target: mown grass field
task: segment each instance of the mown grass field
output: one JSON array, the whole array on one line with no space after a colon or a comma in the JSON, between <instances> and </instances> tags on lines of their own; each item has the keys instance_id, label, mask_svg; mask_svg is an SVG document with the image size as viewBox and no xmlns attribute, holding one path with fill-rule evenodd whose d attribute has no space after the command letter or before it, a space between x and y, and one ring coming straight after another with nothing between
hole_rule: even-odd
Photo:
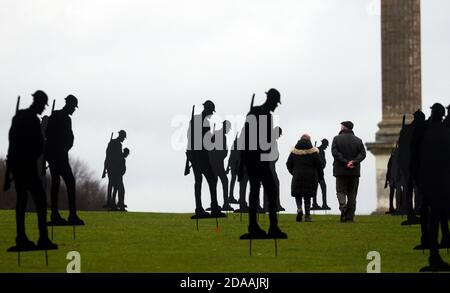
<instances>
[{"instance_id":1,"label":"mown grass field","mask_svg":"<svg viewBox=\"0 0 450 293\"><path fill-rule=\"evenodd\" d=\"M415 251L411 248L419 243L420 226L400 226L401 217L385 216L357 216L354 223L340 223L337 215L313 215L314 223L296 223L294 214L280 214L280 227L288 234L289 240L278 240L278 257L274 252L274 240L256 240L252 242L252 256L249 256L249 241L239 240L239 236L247 230L247 215L243 216L241 220L238 214L229 214L227 218L219 219L220 230L216 231L216 223L214 219L200 220L198 233L195 220L190 220L190 214L91 212L80 212L80 217L85 220L86 226L76 228L76 240L73 240L72 227L55 227L54 232L54 240L59 246L59 251L48 251L49 267L45 266L44 252L30 252L21 254L21 267L17 266L17 254L6 252L7 248L14 245L15 233L15 220L14 211L0 211L0 272L65 272L68 261L66 256L69 251L78 251L81 255L81 272L365 272L369 262L366 258L368 251L378 251L381 255L381 272L416 272L427 263L428 252ZM37 241L38 234L35 214L27 214L27 232L30 240ZM263 228L268 228L268 216L259 215L259 220ZM444 259L449 262L450 257L445 250L441 250Z\"/></svg>"}]
</instances>

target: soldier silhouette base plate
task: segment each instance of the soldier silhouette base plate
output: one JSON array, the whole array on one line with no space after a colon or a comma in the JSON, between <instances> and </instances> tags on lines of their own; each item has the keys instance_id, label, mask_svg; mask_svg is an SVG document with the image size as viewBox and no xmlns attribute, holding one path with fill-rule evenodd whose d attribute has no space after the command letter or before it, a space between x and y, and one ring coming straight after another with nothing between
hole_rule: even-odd
<instances>
[{"instance_id":1,"label":"soldier silhouette base plate","mask_svg":"<svg viewBox=\"0 0 450 293\"><path fill-rule=\"evenodd\" d=\"M257 235L249 233L244 233L246 234L241 235L239 239L242 240L267 240L284 239L288 239L287 235L271 235L267 234L263 235Z\"/></svg>"},{"instance_id":2,"label":"soldier silhouette base plate","mask_svg":"<svg viewBox=\"0 0 450 293\"><path fill-rule=\"evenodd\" d=\"M427 266L423 267L418 271L421 272L450 272L450 265L449 265L445 263L443 265L437 266Z\"/></svg>"},{"instance_id":3,"label":"soldier silhouette base plate","mask_svg":"<svg viewBox=\"0 0 450 293\"><path fill-rule=\"evenodd\" d=\"M41 251L52 250L56 250L59 248L51 247L41 247L37 246L31 247L27 247L13 246L9 248L8 247L7 252L19 252L36 251Z\"/></svg>"},{"instance_id":4,"label":"soldier silhouette base plate","mask_svg":"<svg viewBox=\"0 0 450 293\"><path fill-rule=\"evenodd\" d=\"M64 222L55 222L49 221L48 223L47 221L47 226L51 227L64 226L83 226L85 225L84 222L72 222L68 221Z\"/></svg>"},{"instance_id":5,"label":"soldier silhouette base plate","mask_svg":"<svg viewBox=\"0 0 450 293\"><path fill-rule=\"evenodd\" d=\"M226 216L227 215L222 213L216 214L212 214L207 213L203 214L195 214L191 216L191 219L202 219L219 218L225 218Z\"/></svg>"}]
</instances>

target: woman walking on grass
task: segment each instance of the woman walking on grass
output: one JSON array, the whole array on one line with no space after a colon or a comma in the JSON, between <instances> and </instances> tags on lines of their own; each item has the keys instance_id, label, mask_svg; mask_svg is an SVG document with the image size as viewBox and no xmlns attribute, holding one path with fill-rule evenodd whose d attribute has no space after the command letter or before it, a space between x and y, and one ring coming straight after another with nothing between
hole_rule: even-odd
<instances>
[{"instance_id":1,"label":"woman walking on grass","mask_svg":"<svg viewBox=\"0 0 450 293\"><path fill-rule=\"evenodd\" d=\"M291 195L296 198L297 210L297 216L296 221L301 222L303 217L302 198L303 198L305 206L305 222L311 222L312 220L310 214L311 199L315 194L317 190L319 180L323 180L324 175L319 155L319 150L311 145L311 137L307 134L303 134L290 154L286 164L289 171L293 176L291 186Z\"/></svg>"}]
</instances>

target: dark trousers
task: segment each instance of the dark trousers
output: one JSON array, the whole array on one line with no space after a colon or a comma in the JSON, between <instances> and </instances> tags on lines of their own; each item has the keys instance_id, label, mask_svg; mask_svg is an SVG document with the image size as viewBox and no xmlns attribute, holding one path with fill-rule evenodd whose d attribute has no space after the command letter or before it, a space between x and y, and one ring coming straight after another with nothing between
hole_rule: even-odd
<instances>
[{"instance_id":1,"label":"dark trousers","mask_svg":"<svg viewBox=\"0 0 450 293\"><path fill-rule=\"evenodd\" d=\"M116 194L118 194L118 203L117 205L122 208L124 207L124 197L125 191L123 181L123 176L120 172L108 171L108 175L109 181L108 188L110 184L111 185L112 195L111 200L110 202L112 206L116 206Z\"/></svg>"},{"instance_id":2,"label":"dark trousers","mask_svg":"<svg viewBox=\"0 0 450 293\"><path fill-rule=\"evenodd\" d=\"M355 217L354 216L356 208L356 200L359 183L359 177L353 176L336 176L336 188L339 205L340 212L345 212L346 217L349 218Z\"/></svg>"},{"instance_id":3,"label":"dark trousers","mask_svg":"<svg viewBox=\"0 0 450 293\"><path fill-rule=\"evenodd\" d=\"M310 215L311 201L311 197L302 197L298 196L300 197L295 197L297 208L297 212L298 214L301 210L302 212L302 200L304 201L305 207L305 215Z\"/></svg>"},{"instance_id":4,"label":"dark trousers","mask_svg":"<svg viewBox=\"0 0 450 293\"><path fill-rule=\"evenodd\" d=\"M51 205L52 214L58 212L58 200L60 185L60 178L62 177L65 183L67 191L69 208L70 214L76 214L76 184L74 176L71 168L69 162L68 155L66 154L52 159L48 161L49 163L50 173L52 178L51 189Z\"/></svg>"},{"instance_id":5,"label":"dark trousers","mask_svg":"<svg viewBox=\"0 0 450 293\"><path fill-rule=\"evenodd\" d=\"M322 206L327 206L327 188L325 180L319 180L318 182L321 190L322 196ZM317 192L316 190L316 194L313 198L313 205L317 205Z\"/></svg>"},{"instance_id":6,"label":"dark trousers","mask_svg":"<svg viewBox=\"0 0 450 293\"><path fill-rule=\"evenodd\" d=\"M42 184L38 175L37 168L29 167L24 173L23 170L12 172L13 174L17 196L16 207L16 219L17 237L18 241L26 239L25 226L25 216L28 194L32 196L36 207L40 239L48 238L47 226L46 219L47 211L46 196Z\"/></svg>"},{"instance_id":7,"label":"dark trousers","mask_svg":"<svg viewBox=\"0 0 450 293\"><path fill-rule=\"evenodd\" d=\"M276 184L275 180L268 162L262 162L258 160L252 160L254 161L246 162L246 166L250 183L249 208L249 226L253 227L257 225L257 208L259 200L260 195L260 191L261 183L267 194L267 198L268 202L270 226L273 227L278 227L277 211L277 207Z\"/></svg>"},{"instance_id":8,"label":"dark trousers","mask_svg":"<svg viewBox=\"0 0 450 293\"><path fill-rule=\"evenodd\" d=\"M218 211L217 190L217 184L218 178L213 171L207 157L203 160L195 160L191 161L195 180L194 188L195 190L195 197L196 211L203 210L201 198L201 192L203 176L205 177L209 186L210 193L211 197L211 211Z\"/></svg>"}]
</instances>

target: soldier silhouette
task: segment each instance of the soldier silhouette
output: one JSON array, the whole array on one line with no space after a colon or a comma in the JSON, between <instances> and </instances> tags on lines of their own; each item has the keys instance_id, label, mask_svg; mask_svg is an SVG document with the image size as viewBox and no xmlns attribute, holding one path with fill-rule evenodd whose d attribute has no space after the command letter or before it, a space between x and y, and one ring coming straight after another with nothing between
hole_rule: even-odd
<instances>
[{"instance_id":1,"label":"soldier silhouette","mask_svg":"<svg viewBox=\"0 0 450 293\"><path fill-rule=\"evenodd\" d=\"M217 183L218 179L211 164L211 149L208 149L204 142L207 140L212 141L212 134L209 119L215 111L215 106L213 102L208 100L203 103L204 108L201 114L197 115L192 115L188 131L188 145L186 154L188 162L191 162L195 180L194 188L195 196L195 206L196 204L195 215L191 218L218 217L226 217L220 210L217 200ZM204 175L208 183L211 197L211 214L207 213L202 206L201 196L202 178Z\"/></svg>"},{"instance_id":2,"label":"soldier silhouette","mask_svg":"<svg viewBox=\"0 0 450 293\"><path fill-rule=\"evenodd\" d=\"M126 172L126 158L129 156L130 152L128 148L124 148L123 151L123 155L120 166L120 171L121 177L117 176L117 181L114 185L113 183L112 202L113 204L112 209L116 210L116 196L119 191L119 200L117 205L117 209L121 211L126 211L126 209L127 205L125 205L124 200L125 190L123 181L123 177Z\"/></svg>"},{"instance_id":3,"label":"soldier silhouette","mask_svg":"<svg viewBox=\"0 0 450 293\"><path fill-rule=\"evenodd\" d=\"M213 170L220 180L222 184L223 190L223 197L224 201L222 211L232 211L234 210L230 205L228 198L228 180L227 173L224 167L224 161L228 154L228 149L226 135L231 129L231 121L225 120L222 124L222 128L219 130L214 132L213 138L213 142L217 143L216 146L217 149L212 150L210 153L210 159Z\"/></svg>"},{"instance_id":4,"label":"soldier silhouette","mask_svg":"<svg viewBox=\"0 0 450 293\"><path fill-rule=\"evenodd\" d=\"M407 225L420 224L420 220L416 215L415 209L419 209L421 195L418 189L416 180L412 170L418 170L413 166L417 165L418 161L413 159L418 157L418 155L414 153L421 153L418 149L419 145L417 141L420 140L421 134L423 131L425 123L425 115L420 109L413 114L414 118L411 124L402 126L400 133L398 142L399 146L398 161L399 159L399 166L402 178L403 189L402 198L402 205L407 215L407 219L400 224Z\"/></svg>"},{"instance_id":5,"label":"soldier silhouette","mask_svg":"<svg viewBox=\"0 0 450 293\"><path fill-rule=\"evenodd\" d=\"M238 179L239 185L239 198L238 200L239 208L234 211L236 213L248 213L249 208L246 199L247 187L249 179L248 177L247 170L245 166L242 162L242 149L239 149L239 141L243 141L242 132L241 131L241 136L237 137L233 145L233 150L231 151L230 158L234 163L233 164L232 170L234 169L236 173Z\"/></svg>"},{"instance_id":6,"label":"soldier silhouette","mask_svg":"<svg viewBox=\"0 0 450 293\"><path fill-rule=\"evenodd\" d=\"M430 250L429 267L421 270L444 271L450 271L450 265L443 261L439 254L438 239L439 222L441 223L442 241L445 244L450 244L450 234L448 226L448 221L450 213L450 184L448 176L450 173L450 129L443 126L442 119L445 114L445 109L440 103L435 103L431 108L431 116L427 121L416 142L420 147L413 152L413 159L419 162L414 167L413 172L420 191L423 195L423 203L421 208L422 222L422 245L427 237Z\"/></svg>"},{"instance_id":7,"label":"soldier silhouette","mask_svg":"<svg viewBox=\"0 0 450 293\"><path fill-rule=\"evenodd\" d=\"M47 105L48 99L47 95L43 91L39 90L33 94L33 102L29 108L24 110L19 110L13 118L9 134L9 146L7 160L7 164L13 176L17 195L16 210L16 219L17 231L16 244L18 250L49 249L57 249L57 245L51 242L48 237L46 218L46 197L39 174L38 167L38 158L42 155L43 149L43 138L41 132L40 119L36 116L41 114ZM27 238L25 231L25 212L28 194L31 194L36 206L38 220L39 234L39 238L37 246Z\"/></svg>"},{"instance_id":8,"label":"soldier silhouette","mask_svg":"<svg viewBox=\"0 0 450 293\"><path fill-rule=\"evenodd\" d=\"M252 238L287 238L286 234L282 232L278 225L277 212L277 195L275 178L270 167L270 162L276 160L275 155L271 152L273 128L273 120L271 112L275 110L280 102L280 94L277 90L273 88L266 92L267 98L263 105L252 107L247 116L244 128L244 135L240 135L245 139L244 144L245 147L242 153L242 163L246 168L250 184L249 207L249 219L248 234L241 235L241 239ZM270 227L267 234L258 224L256 215L261 184L267 192L269 212Z\"/></svg>"},{"instance_id":9,"label":"soldier silhouette","mask_svg":"<svg viewBox=\"0 0 450 293\"><path fill-rule=\"evenodd\" d=\"M65 105L62 109L53 112L48 121L46 133L45 158L49 165L52 180L51 187L51 223L54 225L84 225L84 222L77 216L76 201L76 183L69 161L69 157L68 153L73 146L74 138L72 130L72 123L70 117L78 107L78 101L76 97L72 95L68 95L65 99ZM67 221L60 216L58 209L58 200L60 185L60 177L62 177L65 183L67 191L69 207L69 216Z\"/></svg>"},{"instance_id":10,"label":"soldier silhouette","mask_svg":"<svg viewBox=\"0 0 450 293\"><path fill-rule=\"evenodd\" d=\"M392 151L388 162L385 183L385 188L389 187L389 209L385 214L396 214L398 209L400 205L400 201L402 197L403 188L401 175L399 167L398 154L399 153L398 148L398 144ZM394 197L395 195L396 207L394 209Z\"/></svg>"},{"instance_id":11,"label":"soldier silhouette","mask_svg":"<svg viewBox=\"0 0 450 293\"><path fill-rule=\"evenodd\" d=\"M332 209L327 205L327 188L326 183L324 178L320 179L319 178L318 185L320 187L322 195L322 207L320 207L317 203L317 192L316 194L313 198L313 207L312 209L328 210ZM321 140L321 144L318 148L319 152L319 158L321 162L322 166L323 171L324 170L326 166L326 160L325 151L328 147L329 145L329 141L325 138Z\"/></svg>"},{"instance_id":12,"label":"soldier silhouette","mask_svg":"<svg viewBox=\"0 0 450 293\"><path fill-rule=\"evenodd\" d=\"M230 151L230 155L228 159L227 170L226 168L227 175L230 171L231 173L230 186L228 202L231 204L234 204L239 203L234 196L234 189L237 178L239 168L240 160L240 152L237 148L237 136L233 143L233 145Z\"/></svg>"},{"instance_id":13,"label":"soldier silhouette","mask_svg":"<svg viewBox=\"0 0 450 293\"><path fill-rule=\"evenodd\" d=\"M127 134L125 130L120 130L118 133L118 137L109 141L106 152L106 157L104 163L104 167L107 172L108 177L107 206L112 210L118 210L125 211L125 205L123 201L124 197L124 190L123 179L125 159L124 153L122 149L122 144L127 137ZM114 194L118 192L119 202L116 207L115 196L116 195L112 196L114 190Z\"/></svg>"},{"instance_id":14,"label":"soldier silhouette","mask_svg":"<svg viewBox=\"0 0 450 293\"><path fill-rule=\"evenodd\" d=\"M276 159L274 161L270 161L270 168L275 180L275 186L277 201L277 211L285 211L285 209L281 206L280 199L280 183L277 175L276 168L276 162L277 162L279 158L278 139L281 137L282 133L282 129L278 126L274 128L274 138L272 147L274 152L275 152ZM268 195L266 190L264 188L264 195L263 210L264 212L268 212Z\"/></svg>"}]
</instances>

